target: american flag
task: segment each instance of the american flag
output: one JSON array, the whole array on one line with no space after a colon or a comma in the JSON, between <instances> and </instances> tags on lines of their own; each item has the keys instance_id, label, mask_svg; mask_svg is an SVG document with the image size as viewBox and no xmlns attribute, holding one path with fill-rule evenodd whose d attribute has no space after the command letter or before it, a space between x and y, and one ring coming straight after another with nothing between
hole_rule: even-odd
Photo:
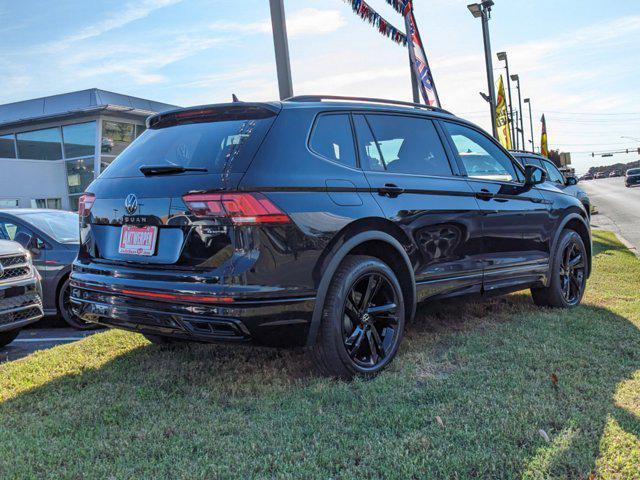
<instances>
[{"instance_id":1,"label":"american flag","mask_svg":"<svg viewBox=\"0 0 640 480\"><path fill-rule=\"evenodd\" d=\"M431 106L440 107L440 104L426 56L424 48L420 38L411 4L407 4L406 20L408 32L408 42L411 56L417 76L420 81L420 88L423 97L426 103Z\"/></svg>"}]
</instances>

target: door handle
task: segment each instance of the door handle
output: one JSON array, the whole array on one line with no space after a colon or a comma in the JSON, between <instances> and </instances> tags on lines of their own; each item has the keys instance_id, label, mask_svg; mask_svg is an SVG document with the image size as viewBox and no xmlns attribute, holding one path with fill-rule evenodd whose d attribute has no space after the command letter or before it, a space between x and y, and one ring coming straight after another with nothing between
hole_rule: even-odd
<instances>
[{"instance_id":1,"label":"door handle","mask_svg":"<svg viewBox=\"0 0 640 480\"><path fill-rule=\"evenodd\" d=\"M383 196L387 196L390 198L395 198L401 194L404 193L405 189L397 186L397 185L391 183L387 183L382 187L378 188L379 195Z\"/></svg>"},{"instance_id":2,"label":"door handle","mask_svg":"<svg viewBox=\"0 0 640 480\"><path fill-rule=\"evenodd\" d=\"M478 192L476 192L476 198L484 200L489 200L495 197L493 193L488 190L483 188Z\"/></svg>"}]
</instances>

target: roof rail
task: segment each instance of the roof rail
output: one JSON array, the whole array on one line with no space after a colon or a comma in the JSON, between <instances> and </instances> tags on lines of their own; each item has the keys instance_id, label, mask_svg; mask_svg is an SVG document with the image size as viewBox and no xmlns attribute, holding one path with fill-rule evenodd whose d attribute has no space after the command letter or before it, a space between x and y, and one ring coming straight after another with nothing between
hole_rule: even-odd
<instances>
[{"instance_id":1,"label":"roof rail","mask_svg":"<svg viewBox=\"0 0 640 480\"><path fill-rule=\"evenodd\" d=\"M452 113L441 108L418 103L409 102L394 100L375 98L328 95L304 95L300 96L296 96L285 99L285 101L298 102L319 102L323 100L353 101L360 102L376 103L394 105L405 106L424 109L441 113L452 114Z\"/></svg>"},{"instance_id":2,"label":"roof rail","mask_svg":"<svg viewBox=\"0 0 640 480\"><path fill-rule=\"evenodd\" d=\"M510 152L517 153L527 154L534 155L540 155L540 154L536 152L532 152L527 150L517 149L509 149Z\"/></svg>"}]
</instances>

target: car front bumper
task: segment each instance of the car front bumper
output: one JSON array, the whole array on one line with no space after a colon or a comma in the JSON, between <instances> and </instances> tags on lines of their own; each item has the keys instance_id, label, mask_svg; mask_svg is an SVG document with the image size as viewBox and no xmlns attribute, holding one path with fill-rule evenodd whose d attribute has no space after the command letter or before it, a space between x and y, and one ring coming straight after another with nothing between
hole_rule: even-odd
<instances>
[{"instance_id":1,"label":"car front bumper","mask_svg":"<svg viewBox=\"0 0 640 480\"><path fill-rule=\"evenodd\" d=\"M42 293L40 278L38 274L32 266L33 271L31 276L16 282L6 283L0 283L0 332L8 331L23 327L37 321L43 316Z\"/></svg>"}]
</instances>

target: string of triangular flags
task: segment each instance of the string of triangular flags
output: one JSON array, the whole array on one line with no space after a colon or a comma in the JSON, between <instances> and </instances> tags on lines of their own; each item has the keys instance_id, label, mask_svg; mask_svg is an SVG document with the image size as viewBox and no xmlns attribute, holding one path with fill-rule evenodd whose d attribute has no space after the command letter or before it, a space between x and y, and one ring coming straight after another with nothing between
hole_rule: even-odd
<instances>
[{"instance_id":1,"label":"string of triangular flags","mask_svg":"<svg viewBox=\"0 0 640 480\"><path fill-rule=\"evenodd\" d=\"M407 39L406 35L395 27L374 10L372 7L363 0L343 0L347 3L350 4L354 12L364 20L371 24L382 34L399 44L405 46L407 45ZM387 0L390 2L395 0Z\"/></svg>"},{"instance_id":2,"label":"string of triangular flags","mask_svg":"<svg viewBox=\"0 0 640 480\"><path fill-rule=\"evenodd\" d=\"M377 28L379 32L401 45L409 47L410 56L425 104L440 108L440 102L427 58L417 26L411 0L385 0L393 9L404 17L407 34L397 29L363 0L343 0L351 6L353 11L363 19Z\"/></svg>"}]
</instances>

